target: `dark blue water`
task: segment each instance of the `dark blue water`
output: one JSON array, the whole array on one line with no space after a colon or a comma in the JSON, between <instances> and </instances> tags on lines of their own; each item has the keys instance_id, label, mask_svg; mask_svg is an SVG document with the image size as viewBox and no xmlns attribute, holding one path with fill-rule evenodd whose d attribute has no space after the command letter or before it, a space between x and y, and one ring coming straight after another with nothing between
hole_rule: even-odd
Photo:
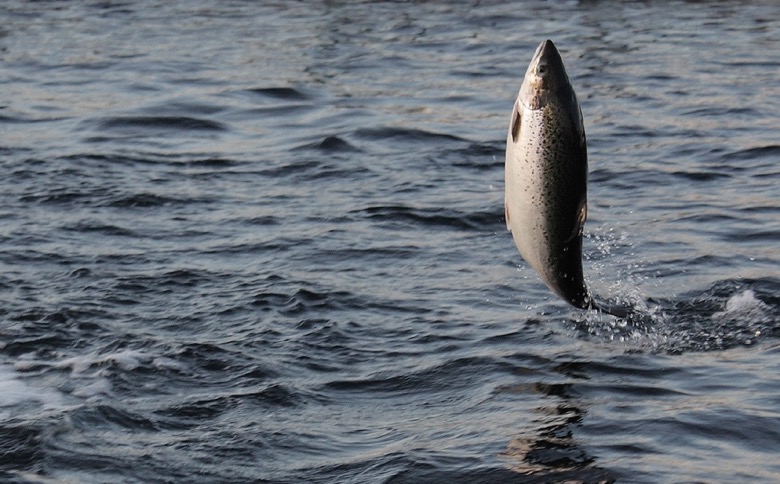
<instances>
[{"instance_id":1,"label":"dark blue water","mask_svg":"<svg viewBox=\"0 0 780 484\"><path fill-rule=\"evenodd\" d=\"M411 482L768 482L780 480L777 448L780 437L780 7L773 2L489 2L485 3L245 2L18 2L0 5L0 478L6 482ZM534 49L546 37L556 41L582 105L588 136L591 169L584 266L590 286L600 296L632 302L645 316L634 324L573 309L552 295L520 257L503 222L504 143L511 107Z\"/></svg>"}]
</instances>

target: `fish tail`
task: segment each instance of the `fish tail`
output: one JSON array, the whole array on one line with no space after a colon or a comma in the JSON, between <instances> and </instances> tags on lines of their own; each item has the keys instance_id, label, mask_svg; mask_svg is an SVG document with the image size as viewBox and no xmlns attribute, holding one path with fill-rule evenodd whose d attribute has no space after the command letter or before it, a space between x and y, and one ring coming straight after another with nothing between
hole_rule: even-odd
<instances>
[{"instance_id":1,"label":"fish tail","mask_svg":"<svg viewBox=\"0 0 780 484\"><path fill-rule=\"evenodd\" d=\"M636 314L636 310L633 306L625 304L606 302L608 301L597 301L591 297L590 299L588 309L594 310L614 316L618 318L629 320L633 318Z\"/></svg>"}]
</instances>

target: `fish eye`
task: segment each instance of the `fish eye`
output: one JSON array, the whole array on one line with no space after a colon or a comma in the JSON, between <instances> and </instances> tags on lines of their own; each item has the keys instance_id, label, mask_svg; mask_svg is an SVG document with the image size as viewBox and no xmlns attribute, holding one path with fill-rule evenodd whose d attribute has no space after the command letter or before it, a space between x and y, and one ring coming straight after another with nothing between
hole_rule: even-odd
<instances>
[{"instance_id":1,"label":"fish eye","mask_svg":"<svg viewBox=\"0 0 780 484\"><path fill-rule=\"evenodd\" d=\"M547 69L547 68L546 64L540 64L538 67L538 74L543 75L546 73Z\"/></svg>"}]
</instances>

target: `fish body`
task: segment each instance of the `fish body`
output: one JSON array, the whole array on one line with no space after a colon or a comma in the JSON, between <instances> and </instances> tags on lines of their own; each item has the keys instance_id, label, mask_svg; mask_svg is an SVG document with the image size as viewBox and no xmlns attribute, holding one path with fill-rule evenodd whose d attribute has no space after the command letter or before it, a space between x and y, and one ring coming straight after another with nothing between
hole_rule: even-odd
<instances>
[{"instance_id":1,"label":"fish body","mask_svg":"<svg viewBox=\"0 0 780 484\"><path fill-rule=\"evenodd\" d=\"M588 166L586 140L581 109L566 72L560 55L552 41L546 40L540 44L528 68L512 111L507 138L505 168L505 213L506 223L522 256L537 272L552 291L574 306L585 309L595 307L583 277L582 260L582 242L583 228L587 215L587 184Z\"/></svg>"}]
</instances>

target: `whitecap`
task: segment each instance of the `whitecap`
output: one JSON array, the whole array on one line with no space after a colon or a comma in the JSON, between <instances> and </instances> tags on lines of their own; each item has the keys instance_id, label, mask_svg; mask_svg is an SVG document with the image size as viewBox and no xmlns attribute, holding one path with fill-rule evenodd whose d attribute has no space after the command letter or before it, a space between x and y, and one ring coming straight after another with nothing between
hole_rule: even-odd
<instances>
[{"instance_id":1,"label":"whitecap","mask_svg":"<svg viewBox=\"0 0 780 484\"><path fill-rule=\"evenodd\" d=\"M94 353L67 358L56 364L56 368L65 369L70 368L73 374L79 374L84 373L94 366L102 367L109 366L115 366L124 371L131 371L141 366L141 361L147 357L141 351L132 350L123 351L101 355Z\"/></svg>"},{"instance_id":2,"label":"whitecap","mask_svg":"<svg viewBox=\"0 0 780 484\"><path fill-rule=\"evenodd\" d=\"M0 408L9 407L29 402L38 402L48 407L59 405L61 402L61 395L53 391L43 388L34 387L18 377L18 373L11 365L0 365Z\"/></svg>"},{"instance_id":3,"label":"whitecap","mask_svg":"<svg viewBox=\"0 0 780 484\"><path fill-rule=\"evenodd\" d=\"M103 377L94 382L76 389L72 393L73 396L85 398L91 398L100 395L110 395L111 391L111 386L109 381Z\"/></svg>"}]
</instances>

